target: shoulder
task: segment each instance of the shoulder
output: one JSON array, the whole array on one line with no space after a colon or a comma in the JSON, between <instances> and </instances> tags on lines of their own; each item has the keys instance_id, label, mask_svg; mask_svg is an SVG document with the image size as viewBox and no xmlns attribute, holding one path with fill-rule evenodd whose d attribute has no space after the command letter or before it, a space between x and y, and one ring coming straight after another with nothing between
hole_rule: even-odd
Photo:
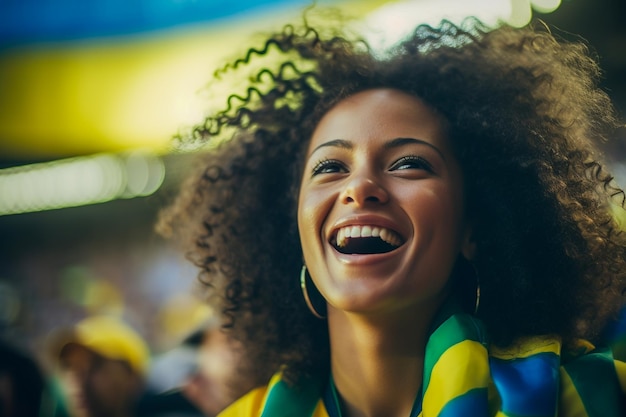
<instances>
[{"instance_id":1,"label":"shoulder","mask_svg":"<svg viewBox=\"0 0 626 417\"><path fill-rule=\"evenodd\" d=\"M550 415L554 414L554 406L558 406L559 416L582 415L596 415L618 417L626 402L626 363L614 359L610 349L596 347L587 342L581 341L577 349L570 351L562 351L560 342L557 338L541 337L533 337L506 349L492 349L490 353L490 364L491 376L497 391L497 395L503 409L514 410L523 415L528 415L528 411L540 409Z\"/></svg>"},{"instance_id":2,"label":"shoulder","mask_svg":"<svg viewBox=\"0 0 626 417\"><path fill-rule=\"evenodd\" d=\"M321 389L323 382L316 378L306 381L301 385L297 387L292 386L283 381L280 372L272 377L268 385L256 388L251 391L236 401L218 415L218 417L257 417L269 415L275 417L299 416L329 417L321 399Z\"/></svg>"},{"instance_id":3,"label":"shoulder","mask_svg":"<svg viewBox=\"0 0 626 417\"><path fill-rule=\"evenodd\" d=\"M564 360L560 368L560 388L561 393L560 400L562 407L566 404L571 408L590 409L598 411L602 416L618 416L623 414L616 414L617 410L626 405L626 363L615 359L609 348L598 348L592 347L581 354Z\"/></svg>"},{"instance_id":4,"label":"shoulder","mask_svg":"<svg viewBox=\"0 0 626 417\"><path fill-rule=\"evenodd\" d=\"M255 417L260 416L261 412L262 412L269 386L263 386L254 389L236 401L220 413L217 417Z\"/></svg>"}]
</instances>

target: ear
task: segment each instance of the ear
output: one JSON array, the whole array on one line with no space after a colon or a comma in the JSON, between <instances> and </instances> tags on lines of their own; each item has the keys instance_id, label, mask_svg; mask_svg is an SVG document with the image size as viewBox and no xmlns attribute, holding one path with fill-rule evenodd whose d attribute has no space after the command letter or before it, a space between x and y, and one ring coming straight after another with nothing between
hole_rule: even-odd
<instances>
[{"instance_id":1,"label":"ear","mask_svg":"<svg viewBox=\"0 0 626 417\"><path fill-rule=\"evenodd\" d=\"M476 244L473 238L473 227L468 226L464 234L461 246L461 253L465 259L469 261L473 260L476 254Z\"/></svg>"}]
</instances>

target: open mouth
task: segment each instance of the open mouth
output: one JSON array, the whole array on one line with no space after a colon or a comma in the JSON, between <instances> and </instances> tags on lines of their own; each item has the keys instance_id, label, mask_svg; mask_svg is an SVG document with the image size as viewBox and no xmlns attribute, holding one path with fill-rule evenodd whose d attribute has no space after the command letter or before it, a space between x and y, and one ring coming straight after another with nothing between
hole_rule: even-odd
<instances>
[{"instance_id":1,"label":"open mouth","mask_svg":"<svg viewBox=\"0 0 626 417\"><path fill-rule=\"evenodd\" d=\"M397 232L383 227L364 225L358 225L354 226L349 226L338 229L330 242L338 252L345 254L377 254L391 252L400 246L404 243L403 239Z\"/></svg>"}]
</instances>

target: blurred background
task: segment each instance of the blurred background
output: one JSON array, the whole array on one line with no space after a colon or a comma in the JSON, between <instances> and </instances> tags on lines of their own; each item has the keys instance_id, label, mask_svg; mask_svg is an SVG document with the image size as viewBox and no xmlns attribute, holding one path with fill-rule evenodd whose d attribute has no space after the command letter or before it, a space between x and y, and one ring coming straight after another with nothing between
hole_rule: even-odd
<instances>
[{"instance_id":1,"label":"blurred background","mask_svg":"<svg viewBox=\"0 0 626 417\"><path fill-rule=\"evenodd\" d=\"M171 137L199 121L220 96L206 88L213 71L226 59L239 55L255 33L280 27L287 21L296 20L309 2L302 0L1 0L0 5L0 332L39 356L49 331L95 313L106 312L122 316L144 336L155 353L169 349L211 314L198 295L195 270L176 249L152 231L158 211L174 195L195 151L172 150ZM331 4L346 13L375 46L385 47L401 37L415 22L436 23L444 17L456 22L472 14L493 25L500 21L523 27L532 17L544 19L561 37L586 39L597 55L604 72L601 85L613 99L622 118L626 119L626 2L620 0L416 0L406 1L348 0L317 3L322 6ZM623 186L626 182L626 136L623 130L606 147L614 172Z\"/></svg>"}]
</instances>

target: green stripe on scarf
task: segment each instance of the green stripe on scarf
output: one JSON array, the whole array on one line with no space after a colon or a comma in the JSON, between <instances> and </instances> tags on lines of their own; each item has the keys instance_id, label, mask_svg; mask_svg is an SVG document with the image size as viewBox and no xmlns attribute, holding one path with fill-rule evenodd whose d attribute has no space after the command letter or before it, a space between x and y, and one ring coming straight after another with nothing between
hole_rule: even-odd
<instances>
[{"instance_id":1,"label":"green stripe on scarf","mask_svg":"<svg viewBox=\"0 0 626 417\"><path fill-rule=\"evenodd\" d=\"M490 382L486 343L481 323L469 315L461 313L451 316L435 329L428 341L425 355L422 408L424 416L447 416L452 414L443 411L448 407L454 411L467 406L475 412L482 410L481 414L486 415L488 406L487 388Z\"/></svg>"},{"instance_id":2,"label":"green stripe on scarf","mask_svg":"<svg viewBox=\"0 0 626 417\"><path fill-rule=\"evenodd\" d=\"M623 395L621 391L612 355L608 349L600 349L579 357L575 360L563 365L563 369L569 377L584 407L588 417L621 417L620 409L616 405L620 404L620 398L623 404Z\"/></svg>"},{"instance_id":3,"label":"green stripe on scarf","mask_svg":"<svg viewBox=\"0 0 626 417\"><path fill-rule=\"evenodd\" d=\"M261 417L303 417L312 416L322 392L323 386L323 382L321 378L313 378L301 384L297 387L290 386L282 380L272 379L276 382L270 384Z\"/></svg>"},{"instance_id":4,"label":"green stripe on scarf","mask_svg":"<svg viewBox=\"0 0 626 417\"><path fill-rule=\"evenodd\" d=\"M429 384L432 369L445 351L452 346L467 340L471 341L475 341L486 347L485 333L480 322L468 315L460 313L449 317L436 328L429 338L426 348L424 370L425 368L423 386L425 392Z\"/></svg>"}]
</instances>

